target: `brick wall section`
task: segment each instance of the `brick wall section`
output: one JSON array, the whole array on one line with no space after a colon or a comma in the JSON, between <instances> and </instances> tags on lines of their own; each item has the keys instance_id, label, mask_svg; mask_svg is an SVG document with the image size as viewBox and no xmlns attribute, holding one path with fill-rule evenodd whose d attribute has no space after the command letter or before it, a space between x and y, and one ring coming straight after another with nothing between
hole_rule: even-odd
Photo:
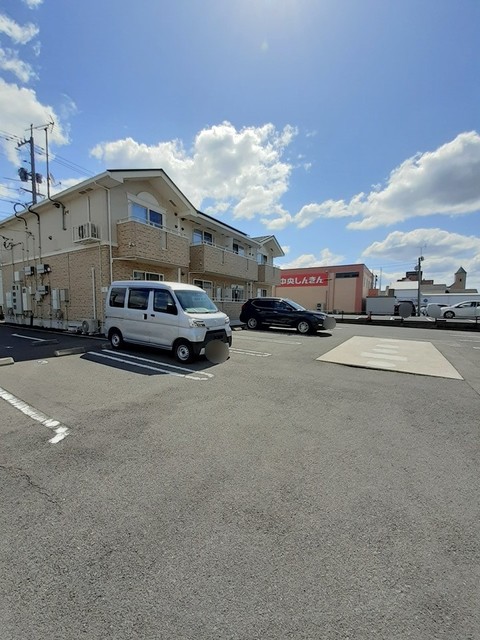
<instances>
[{"instance_id":1,"label":"brick wall section","mask_svg":"<svg viewBox=\"0 0 480 640\"><path fill-rule=\"evenodd\" d=\"M240 313L243 302L230 302L232 301L218 302L216 301L215 303L219 310L227 314L232 322L235 321L239 321Z\"/></svg>"},{"instance_id":2,"label":"brick wall section","mask_svg":"<svg viewBox=\"0 0 480 640\"><path fill-rule=\"evenodd\" d=\"M32 297L33 316L40 320L51 320L56 318L56 311L52 305L52 289L68 289L69 303L60 303L64 321L73 320L78 321L88 318L93 318L96 313L98 319L103 318L104 293L101 288L108 285L110 280L109 259L108 247L97 244L92 245L81 249L52 256L44 259L44 263L50 266L50 273L24 277L23 286L31 287L34 292L38 286L45 285L49 287L49 293L37 301ZM4 272L4 289L11 289L11 274ZM15 270L23 270L23 263L15 263ZM94 294L95 296L95 310L94 307Z\"/></svg>"},{"instance_id":3,"label":"brick wall section","mask_svg":"<svg viewBox=\"0 0 480 640\"><path fill-rule=\"evenodd\" d=\"M280 285L281 279L281 270L278 268L271 265L266 264L264 265L258 265L258 282L267 284L275 286L276 285Z\"/></svg>"},{"instance_id":4,"label":"brick wall section","mask_svg":"<svg viewBox=\"0 0 480 640\"><path fill-rule=\"evenodd\" d=\"M187 268L190 262L189 245L189 240L185 237L158 228L133 221L118 223L117 230L118 247L114 249L114 257L135 257L139 259L152 259L167 264Z\"/></svg>"}]
</instances>

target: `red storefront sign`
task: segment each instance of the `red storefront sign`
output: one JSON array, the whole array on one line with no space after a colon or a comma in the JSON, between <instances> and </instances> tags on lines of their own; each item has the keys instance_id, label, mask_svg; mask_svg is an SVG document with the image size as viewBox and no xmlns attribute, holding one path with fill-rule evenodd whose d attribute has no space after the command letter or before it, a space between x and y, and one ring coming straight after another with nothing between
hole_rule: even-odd
<instances>
[{"instance_id":1,"label":"red storefront sign","mask_svg":"<svg viewBox=\"0 0 480 640\"><path fill-rule=\"evenodd\" d=\"M308 274L299 275L301 274L281 270L281 281L280 286L284 287L315 286L328 286L328 272L311 272Z\"/></svg>"}]
</instances>

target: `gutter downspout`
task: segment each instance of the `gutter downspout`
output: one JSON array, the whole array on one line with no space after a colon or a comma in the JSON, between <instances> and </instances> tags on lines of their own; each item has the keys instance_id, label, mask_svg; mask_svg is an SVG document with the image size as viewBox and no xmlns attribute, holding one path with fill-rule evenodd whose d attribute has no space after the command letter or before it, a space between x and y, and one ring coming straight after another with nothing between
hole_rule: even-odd
<instances>
[{"instance_id":1,"label":"gutter downspout","mask_svg":"<svg viewBox=\"0 0 480 640\"><path fill-rule=\"evenodd\" d=\"M100 184L93 180L93 183L102 188L107 192L107 220L108 232L109 254L109 268L110 284L113 280L113 265L112 242L111 215L111 198L110 189Z\"/></svg>"},{"instance_id":2,"label":"gutter downspout","mask_svg":"<svg viewBox=\"0 0 480 640\"><path fill-rule=\"evenodd\" d=\"M38 213L31 208L31 205L28 206L28 211L32 213L37 217L38 231L38 238L39 258L39 263L41 263L42 250L41 245L41 234L40 221L40 217Z\"/></svg>"}]
</instances>

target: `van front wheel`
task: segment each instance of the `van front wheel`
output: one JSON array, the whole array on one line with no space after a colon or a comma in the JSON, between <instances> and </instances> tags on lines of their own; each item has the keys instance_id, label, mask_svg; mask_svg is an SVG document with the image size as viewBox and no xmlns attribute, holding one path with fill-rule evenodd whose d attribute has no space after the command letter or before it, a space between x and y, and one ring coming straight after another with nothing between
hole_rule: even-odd
<instances>
[{"instance_id":1,"label":"van front wheel","mask_svg":"<svg viewBox=\"0 0 480 640\"><path fill-rule=\"evenodd\" d=\"M123 337L121 333L118 329L112 329L109 334L109 338L111 345L113 349L120 349L123 345Z\"/></svg>"},{"instance_id":2,"label":"van front wheel","mask_svg":"<svg viewBox=\"0 0 480 640\"><path fill-rule=\"evenodd\" d=\"M175 343L174 350L174 355L177 361L184 364L189 363L193 361L194 354L193 349L191 345L188 341L184 340L180 340Z\"/></svg>"}]
</instances>

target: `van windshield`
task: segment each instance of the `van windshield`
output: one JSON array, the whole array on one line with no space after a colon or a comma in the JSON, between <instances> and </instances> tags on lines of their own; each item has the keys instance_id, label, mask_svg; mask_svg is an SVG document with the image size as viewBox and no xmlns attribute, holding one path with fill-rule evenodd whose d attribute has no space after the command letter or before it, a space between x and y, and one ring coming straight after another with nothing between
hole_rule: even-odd
<instances>
[{"instance_id":1,"label":"van windshield","mask_svg":"<svg viewBox=\"0 0 480 640\"><path fill-rule=\"evenodd\" d=\"M219 310L205 292L201 291L181 290L176 290L175 293L184 311L188 313L215 313Z\"/></svg>"}]
</instances>

